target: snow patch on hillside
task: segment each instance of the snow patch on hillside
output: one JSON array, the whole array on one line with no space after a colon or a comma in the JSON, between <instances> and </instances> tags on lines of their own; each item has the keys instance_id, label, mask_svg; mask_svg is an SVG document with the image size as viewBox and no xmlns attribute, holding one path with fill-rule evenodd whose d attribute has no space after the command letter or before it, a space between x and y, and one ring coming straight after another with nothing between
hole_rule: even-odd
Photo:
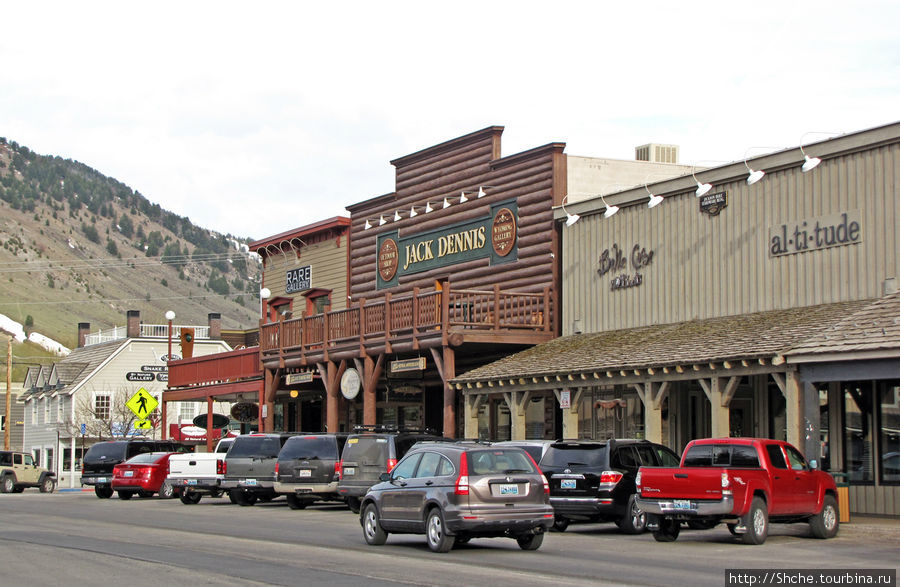
<instances>
[{"instance_id":1,"label":"snow patch on hillside","mask_svg":"<svg viewBox=\"0 0 900 587\"><path fill-rule=\"evenodd\" d=\"M33 332L27 336L27 340L42 347L43 348L60 356L66 356L72 351L60 343L49 338L37 332ZM0 313L0 330L4 331L14 337L17 342L21 343L25 342L26 338L23 326L19 323Z\"/></svg>"}]
</instances>

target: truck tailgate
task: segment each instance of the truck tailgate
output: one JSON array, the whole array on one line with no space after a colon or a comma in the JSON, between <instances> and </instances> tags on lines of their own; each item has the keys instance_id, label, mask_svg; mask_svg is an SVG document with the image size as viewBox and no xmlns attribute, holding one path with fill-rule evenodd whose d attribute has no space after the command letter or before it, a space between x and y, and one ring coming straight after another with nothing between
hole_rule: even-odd
<instances>
[{"instance_id":1,"label":"truck tailgate","mask_svg":"<svg viewBox=\"0 0 900 587\"><path fill-rule=\"evenodd\" d=\"M718 500L722 498L722 474L725 469L704 467L684 468L642 467L640 471L641 489L641 497L648 499L679 499L702 500Z\"/></svg>"},{"instance_id":2,"label":"truck tailgate","mask_svg":"<svg viewBox=\"0 0 900 587\"><path fill-rule=\"evenodd\" d=\"M218 453L197 453L199 454L181 455L173 455L169 461L169 477L191 477L212 476L216 476L216 464L217 460L224 460L225 455Z\"/></svg>"}]
</instances>

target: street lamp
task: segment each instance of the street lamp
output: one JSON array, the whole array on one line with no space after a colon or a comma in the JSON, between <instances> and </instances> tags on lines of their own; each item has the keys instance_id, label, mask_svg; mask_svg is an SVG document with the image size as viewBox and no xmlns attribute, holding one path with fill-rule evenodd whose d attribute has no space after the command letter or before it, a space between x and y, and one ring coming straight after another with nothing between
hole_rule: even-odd
<instances>
[{"instance_id":1,"label":"street lamp","mask_svg":"<svg viewBox=\"0 0 900 587\"><path fill-rule=\"evenodd\" d=\"M167 366L169 361L171 361L172 353L172 338L173 326L172 322L175 317L175 312L170 310L165 313L165 317L168 321L168 345Z\"/></svg>"},{"instance_id":2,"label":"street lamp","mask_svg":"<svg viewBox=\"0 0 900 587\"><path fill-rule=\"evenodd\" d=\"M271 295L271 289L264 287L259 291L260 297L260 316L262 320L264 318L263 311L263 300L268 299Z\"/></svg>"}]
</instances>

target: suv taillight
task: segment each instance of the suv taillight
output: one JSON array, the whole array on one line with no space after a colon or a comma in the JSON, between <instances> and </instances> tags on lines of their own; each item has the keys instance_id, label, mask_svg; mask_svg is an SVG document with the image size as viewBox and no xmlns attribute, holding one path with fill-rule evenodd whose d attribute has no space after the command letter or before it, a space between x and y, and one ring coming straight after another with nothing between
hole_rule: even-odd
<instances>
[{"instance_id":1,"label":"suv taillight","mask_svg":"<svg viewBox=\"0 0 900 587\"><path fill-rule=\"evenodd\" d=\"M278 481L279 479L279 463L276 462L275 466L274 471L275 480Z\"/></svg>"},{"instance_id":2,"label":"suv taillight","mask_svg":"<svg viewBox=\"0 0 900 587\"><path fill-rule=\"evenodd\" d=\"M603 471L600 476L600 483L602 484L615 485L620 481L624 474L614 471Z\"/></svg>"},{"instance_id":3,"label":"suv taillight","mask_svg":"<svg viewBox=\"0 0 900 587\"><path fill-rule=\"evenodd\" d=\"M541 475L543 483L544 493L549 495L550 491L549 485L546 476L542 472L537 464L531 454L526 451L525 453L536 469Z\"/></svg>"},{"instance_id":4,"label":"suv taillight","mask_svg":"<svg viewBox=\"0 0 900 587\"><path fill-rule=\"evenodd\" d=\"M334 463L334 480L340 481L342 474L342 461L339 460Z\"/></svg>"},{"instance_id":5,"label":"suv taillight","mask_svg":"<svg viewBox=\"0 0 900 587\"><path fill-rule=\"evenodd\" d=\"M456 481L454 494L458 495L469 495L468 469L467 464L467 457L466 453L462 453L460 459L459 475Z\"/></svg>"},{"instance_id":6,"label":"suv taillight","mask_svg":"<svg viewBox=\"0 0 900 587\"><path fill-rule=\"evenodd\" d=\"M387 472L391 472L392 470L396 465L398 461L394 458L389 458L387 461Z\"/></svg>"},{"instance_id":7,"label":"suv taillight","mask_svg":"<svg viewBox=\"0 0 900 587\"><path fill-rule=\"evenodd\" d=\"M216 471L218 475L225 475L227 472L227 465L225 459L217 460Z\"/></svg>"}]
</instances>

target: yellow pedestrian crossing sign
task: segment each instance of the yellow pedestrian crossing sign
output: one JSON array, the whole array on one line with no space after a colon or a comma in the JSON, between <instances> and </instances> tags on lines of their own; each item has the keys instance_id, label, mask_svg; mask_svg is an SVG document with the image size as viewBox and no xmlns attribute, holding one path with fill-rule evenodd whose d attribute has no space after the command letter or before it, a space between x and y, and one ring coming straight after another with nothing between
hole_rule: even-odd
<instances>
[{"instance_id":1,"label":"yellow pedestrian crossing sign","mask_svg":"<svg viewBox=\"0 0 900 587\"><path fill-rule=\"evenodd\" d=\"M144 388L140 388L125 404L136 416L142 420L146 420L149 414L153 412L159 404L158 400L154 397Z\"/></svg>"},{"instance_id":2,"label":"yellow pedestrian crossing sign","mask_svg":"<svg viewBox=\"0 0 900 587\"><path fill-rule=\"evenodd\" d=\"M134 429L149 429L153 428L151 420L145 419L143 420L139 420L134 423Z\"/></svg>"}]
</instances>

